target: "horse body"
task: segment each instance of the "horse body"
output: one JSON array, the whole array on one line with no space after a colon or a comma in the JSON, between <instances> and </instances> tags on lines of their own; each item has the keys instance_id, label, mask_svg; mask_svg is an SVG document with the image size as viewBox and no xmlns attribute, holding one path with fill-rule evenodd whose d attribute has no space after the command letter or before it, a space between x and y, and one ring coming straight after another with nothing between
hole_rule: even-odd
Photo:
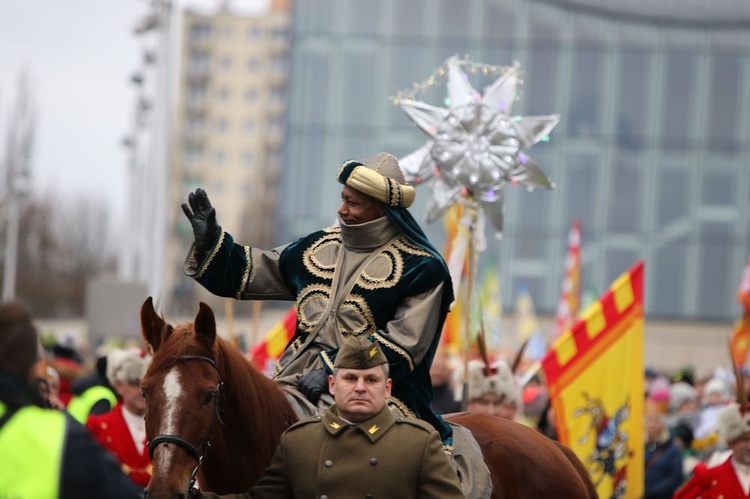
<instances>
[{"instance_id":1,"label":"horse body","mask_svg":"<svg viewBox=\"0 0 750 499\"><path fill-rule=\"evenodd\" d=\"M147 399L146 428L153 459L153 475L145 494L147 498L186 498L196 476L201 489L222 494L244 492L260 478L269 464L283 431L297 419L281 389L256 369L233 347L216 335L215 317L209 306L202 303L194 323L171 327L157 315L150 297L141 308L142 336L153 351L153 360L143 381L144 395ZM493 489L492 498L595 498L596 491L582 464L570 450L525 426L490 415L459 413L446 419L468 428L479 443L486 463L492 475Z\"/></svg>"}]
</instances>

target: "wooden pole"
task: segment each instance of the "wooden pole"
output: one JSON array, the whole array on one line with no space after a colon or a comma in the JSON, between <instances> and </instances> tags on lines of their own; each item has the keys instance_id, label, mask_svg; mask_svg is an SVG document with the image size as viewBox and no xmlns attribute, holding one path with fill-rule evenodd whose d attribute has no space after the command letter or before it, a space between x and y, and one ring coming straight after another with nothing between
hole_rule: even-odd
<instances>
[{"instance_id":1,"label":"wooden pole","mask_svg":"<svg viewBox=\"0 0 750 499\"><path fill-rule=\"evenodd\" d=\"M466 259L466 267L467 271L466 284L464 292L465 299L464 308L463 344L464 352L464 363L461 410L465 412L468 408L469 397L468 395L469 389L469 377L468 366L470 361L471 345L471 330L472 292L474 284L475 262L475 253L476 249L474 244L477 220L477 207L472 197L466 206L469 218L469 238L467 246Z\"/></svg>"}]
</instances>

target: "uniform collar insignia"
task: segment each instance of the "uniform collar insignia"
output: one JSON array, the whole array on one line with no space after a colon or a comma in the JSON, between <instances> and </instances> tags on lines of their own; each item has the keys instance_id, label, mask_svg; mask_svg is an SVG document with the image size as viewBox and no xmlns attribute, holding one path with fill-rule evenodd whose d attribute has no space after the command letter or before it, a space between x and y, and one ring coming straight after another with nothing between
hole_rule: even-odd
<instances>
[{"instance_id":1,"label":"uniform collar insignia","mask_svg":"<svg viewBox=\"0 0 750 499\"><path fill-rule=\"evenodd\" d=\"M368 431L369 433L374 435L380 428L377 424L374 424L373 426L368 429Z\"/></svg>"},{"instance_id":2,"label":"uniform collar insignia","mask_svg":"<svg viewBox=\"0 0 750 499\"><path fill-rule=\"evenodd\" d=\"M335 422L331 422L330 425L333 429L338 429L342 426L340 424L334 421Z\"/></svg>"}]
</instances>

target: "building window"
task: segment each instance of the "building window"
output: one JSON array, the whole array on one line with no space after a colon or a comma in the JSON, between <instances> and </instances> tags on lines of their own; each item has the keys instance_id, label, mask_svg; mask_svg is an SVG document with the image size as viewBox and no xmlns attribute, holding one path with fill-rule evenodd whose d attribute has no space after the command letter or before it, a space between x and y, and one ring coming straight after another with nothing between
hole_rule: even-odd
<instances>
[{"instance_id":1,"label":"building window","mask_svg":"<svg viewBox=\"0 0 750 499\"><path fill-rule=\"evenodd\" d=\"M188 91L188 99L189 103L194 104L200 104L205 102L207 90L206 85L190 85Z\"/></svg>"},{"instance_id":2,"label":"building window","mask_svg":"<svg viewBox=\"0 0 750 499\"><path fill-rule=\"evenodd\" d=\"M250 133L254 132L256 127L256 124L254 120L249 119L244 122L243 127L245 131L245 132Z\"/></svg>"},{"instance_id":3,"label":"building window","mask_svg":"<svg viewBox=\"0 0 750 499\"><path fill-rule=\"evenodd\" d=\"M203 133L205 129L205 119L202 117L190 117L187 121L187 125L186 127L188 134L194 135Z\"/></svg>"},{"instance_id":4,"label":"building window","mask_svg":"<svg viewBox=\"0 0 750 499\"><path fill-rule=\"evenodd\" d=\"M662 91L662 113L661 130L662 144L665 149L672 149L681 150L690 145L690 128L693 121L694 111L698 105L697 66L697 58L694 54L673 50L665 53L665 70L664 85Z\"/></svg>"},{"instance_id":5,"label":"building window","mask_svg":"<svg viewBox=\"0 0 750 499\"><path fill-rule=\"evenodd\" d=\"M191 26L189 34L191 41L199 41L206 40L210 39L211 33L211 26L207 24L198 24Z\"/></svg>"},{"instance_id":6,"label":"building window","mask_svg":"<svg viewBox=\"0 0 750 499\"><path fill-rule=\"evenodd\" d=\"M273 88L270 93L270 97L271 101L275 102L279 102L283 100L284 94L282 90L278 88Z\"/></svg>"},{"instance_id":7,"label":"building window","mask_svg":"<svg viewBox=\"0 0 750 499\"><path fill-rule=\"evenodd\" d=\"M253 26L248 28L247 33L247 38L250 40L257 40L261 38L263 34L263 33L262 29L258 26Z\"/></svg>"},{"instance_id":8,"label":"building window","mask_svg":"<svg viewBox=\"0 0 750 499\"><path fill-rule=\"evenodd\" d=\"M285 39L289 37L289 32L288 28L276 28L271 31L272 38L277 39Z\"/></svg>"},{"instance_id":9,"label":"building window","mask_svg":"<svg viewBox=\"0 0 750 499\"><path fill-rule=\"evenodd\" d=\"M222 150L216 150L214 153L214 162L216 166L222 166L225 164L226 158L226 153Z\"/></svg>"},{"instance_id":10,"label":"building window","mask_svg":"<svg viewBox=\"0 0 750 499\"><path fill-rule=\"evenodd\" d=\"M254 153L251 151L245 151L242 158L242 162L245 167L252 167L254 163Z\"/></svg>"},{"instance_id":11,"label":"building window","mask_svg":"<svg viewBox=\"0 0 750 499\"><path fill-rule=\"evenodd\" d=\"M218 92L219 101L226 102L230 99L231 93L228 87L222 87Z\"/></svg>"},{"instance_id":12,"label":"building window","mask_svg":"<svg viewBox=\"0 0 750 499\"><path fill-rule=\"evenodd\" d=\"M233 30L231 27L227 26L228 27L225 27L222 33L225 40L229 40L232 39L234 32L233 34Z\"/></svg>"},{"instance_id":13,"label":"building window","mask_svg":"<svg viewBox=\"0 0 750 499\"><path fill-rule=\"evenodd\" d=\"M247 69L251 71L258 70L260 67L260 60L256 57L251 57L247 59L246 64Z\"/></svg>"},{"instance_id":14,"label":"building window","mask_svg":"<svg viewBox=\"0 0 750 499\"><path fill-rule=\"evenodd\" d=\"M192 75L205 73L209 70L210 58L208 54L202 53L193 53L190 57L188 68L188 73Z\"/></svg>"},{"instance_id":15,"label":"building window","mask_svg":"<svg viewBox=\"0 0 750 499\"><path fill-rule=\"evenodd\" d=\"M241 194L248 197L253 195L253 187L252 182L248 181L245 181L242 186L242 190Z\"/></svg>"},{"instance_id":16,"label":"building window","mask_svg":"<svg viewBox=\"0 0 750 499\"><path fill-rule=\"evenodd\" d=\"M246 89L244 93L244 98L246 102L253 102L258 99L256 98L258 97L258 93L256 89Z\"/></svg>"},{"instance_id":17,"label":"building window","mask_svg":"<svg viewBox=\"0 0 750 499\"><path fill-rule=\"evenodd\" d=\"M220 62L220 68L223 70L228 70L231 68L232 64L232 60L231 56L227 55L225 55L221 57Z\"/></svg>"},{"instance_id":18,"label":"building window","mask_svg":"<svg viewBox=\"0 0 750 499\"><path fill-rule=\"evenodd\" d=\"M228 124L227 120L222 118L222 119L217 120L216 125L216 131L220 133L226 133L226 132L228 128Z\"/></svg>"},{"instance_id":19,"label":"building window","mask_svg":"<svg viewBox=\"0 0 750 499\"><path fill-rule=\"evenodd\" d=\"M185 160L188 165L193 166L198 164L202 160L203 156L203 149L198 146L188 146L185 150Z\"/></svg>"},{"instance_id":20,"label":"building window","mask_svg":"<svg viewBox=\"0 0 750 499\"><path fill-rule=\"evenodd\" d=\"M275 71L285 71L287 67L287 60L285 57L281 57L275 56L270 60L271 69Z\"/></svg>"}]
</instances>

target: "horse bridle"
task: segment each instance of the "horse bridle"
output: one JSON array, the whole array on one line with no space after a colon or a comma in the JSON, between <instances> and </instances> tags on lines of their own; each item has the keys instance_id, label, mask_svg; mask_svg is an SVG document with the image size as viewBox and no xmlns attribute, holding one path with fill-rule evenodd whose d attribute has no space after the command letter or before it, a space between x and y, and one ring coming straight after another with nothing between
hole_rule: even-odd
<instances>
[{"instance_id":1,"label":"horse bridle","mask_svg":"<svg viewBox=\"0 0 750 499\"><path fill-rule=\"evenodd\" d=\"M169 435L163 434L157 436L148 443L149 455L153 459L154 450L160 444L168 445L166 444L173 443L181 447L196 459L197 463L191 475L189 489L193 488L197 478L197 473L208 450L211 446L211 441L217 419L222 426L225 424L221 417L221 413L223 409L223 382L220 377L217 387L217 392L214 401L214 405L215 409L213 414L210 429L207 438L200 442L199 446L195 446L186 440L176 435ZM203 356L186 355L173 358L178 361L183 360L185 361L196 360L207 362L220 372L219 367L216 361L208 357Z\"/></svg>"}]
</instances>

